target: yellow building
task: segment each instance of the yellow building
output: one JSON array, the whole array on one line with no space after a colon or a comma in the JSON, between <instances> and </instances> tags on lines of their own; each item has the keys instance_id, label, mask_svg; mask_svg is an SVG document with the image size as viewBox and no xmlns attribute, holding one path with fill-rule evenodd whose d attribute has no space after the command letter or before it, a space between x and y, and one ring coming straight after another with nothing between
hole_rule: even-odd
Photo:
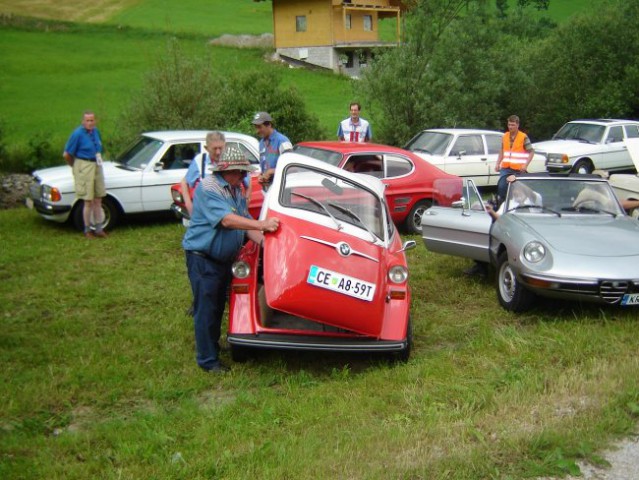
<instances>
[{"instance_id":1,"label":"yellow building","mask_svg":"<svg viewBox=\"0 0 639 480\"><path fill-rule=\"evenodd\" d=\"M367 65L371 57L371 49L379 47L393 47L399 45L400 33L401 0L272 0L273 7L274 39L276 51L282 59L293 64L326 68L353 76L357 76L362 68ZM381 42L379 36L379 20L385 18L395 18L395 42Z\"/></svg>"}]
</instances>

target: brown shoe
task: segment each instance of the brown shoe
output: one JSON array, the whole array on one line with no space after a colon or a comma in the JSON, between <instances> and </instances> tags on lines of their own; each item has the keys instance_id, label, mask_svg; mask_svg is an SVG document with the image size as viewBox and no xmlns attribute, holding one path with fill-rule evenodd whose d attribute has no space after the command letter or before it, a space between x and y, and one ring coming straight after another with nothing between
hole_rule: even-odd
<instances>
[{"instance_id":1,"label":"brown shoe","mask_svg":"<svg viewBox=\"0 0 639 480\"><path fill-rule=\"evenodd\" d=\"M87 239L94 239L95 237L94 233L90 231L86 232L84 232L84 237Z\"/></svg>"},{"instance_id":2,"label":"brown shoe","mask_svg":"<svg viewBox=\"0 0 639 480\"><path fill-rule=\"evenodd\" d=\"M103 238L107 238L108 237L107 233L103 230L99 230L101 231L95 231L94 234L95 237Z\"/></svg>"}]
</instances>

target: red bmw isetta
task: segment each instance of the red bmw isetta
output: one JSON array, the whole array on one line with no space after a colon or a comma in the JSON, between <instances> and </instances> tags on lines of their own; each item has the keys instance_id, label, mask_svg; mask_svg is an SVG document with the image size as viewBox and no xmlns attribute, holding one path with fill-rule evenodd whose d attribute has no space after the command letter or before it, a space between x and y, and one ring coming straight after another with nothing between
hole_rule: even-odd
<instances>
[{"instance_id":1,"label":"red bmw isetta","mask_svg":"<svg viewBox=\"0 0 639 480\"><path fill-rule=\"evenodd\" d=\"M369 352L392 352L398 359L408 359L412 341L410 314L410 292L405 251L415 247L415 241L402 241L389 213L384 194L384 186L378 178L355 174L296 153L290 153L280 159L273 183L265 197L260 217L277 217L281 221L277 232L266 235L262 246L250 241L242 249L234 265L230 296L228 341L234 361L243 361L252 348Z\"/></svg>"}]
</instances>

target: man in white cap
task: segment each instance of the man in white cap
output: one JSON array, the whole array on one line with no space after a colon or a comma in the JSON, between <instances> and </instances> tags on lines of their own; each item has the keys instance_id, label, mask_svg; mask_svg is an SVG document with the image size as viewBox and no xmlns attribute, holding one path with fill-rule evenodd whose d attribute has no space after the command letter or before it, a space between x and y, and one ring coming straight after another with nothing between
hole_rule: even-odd
<instances>
[{"instance_id":1,"label":"man in white cap","mask_svg":"<svg viewBox=\"0 0 639 480\"><path fill-rule=\"evenodd\" d=\"M196 347L196 361L204 371L214 373L227 372L228 368L219 359L219 343L221 324L226 302L226 292L231 279L231 266L244 242L245 234L252 240L259 243L263 240L263 232L275 232L279 226L279 219L254 220L248 212L246 200L241 188L244 177L254 168L237 147L229 145L213 168L213 174L201 180L195 190L191 223L182 242L186 255L186 262L194 300L193 312Z\"/></svg>"},{"instance_id":2,"label":"man in white cap","mask_svg":"<svg viewBox=\"0 0 639 480\"><path fill-rule=\"evenodd\" d=\"M265 191L272 181L279 156L286 151L292 149L292 144L288 138L276 130L273 126L273 120L269 113L265 112L258 112L253 117L252 122L260 139L259 145L261 174L257 179Z\"/></svg>"}]
</instances>

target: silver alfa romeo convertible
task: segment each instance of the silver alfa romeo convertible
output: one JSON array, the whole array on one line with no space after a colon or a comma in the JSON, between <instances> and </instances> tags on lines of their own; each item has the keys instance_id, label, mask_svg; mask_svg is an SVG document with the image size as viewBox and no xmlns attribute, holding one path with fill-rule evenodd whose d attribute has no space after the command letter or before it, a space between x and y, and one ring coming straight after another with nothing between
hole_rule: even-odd
<instances>
[{"instance_id":1,"label":"silver alfa romeo convertible","mask_svg":"<svg viewBox=\"0 0 639 480\"><path fill-rule=\"evenodd\" d=\"M626 215L608 182L596 175L577 175L525 174L509 185L507 199L493 216L471 180L465 180L463 198L455 207L431 207L422 216L422 235L426 248L434 252L464 257L495 266L497 295L501 305L507 310L521 312L531 308L536 295L625 306L639 305L639 222Z\"/></svg>"}]
</instances>

